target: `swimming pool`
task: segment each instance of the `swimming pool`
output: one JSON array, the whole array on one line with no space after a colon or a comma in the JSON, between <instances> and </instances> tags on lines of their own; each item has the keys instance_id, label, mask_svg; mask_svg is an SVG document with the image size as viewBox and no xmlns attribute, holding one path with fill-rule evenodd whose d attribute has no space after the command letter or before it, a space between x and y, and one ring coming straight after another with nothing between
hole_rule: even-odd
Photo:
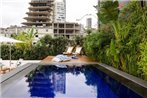
<instances>
[{"instance_id":1,"label":"swimming pool","mask_svg":"<svg viewBox=\"0 0 147 98\"><path fill-rule=\"evenodd\" d=\"M92 66L75 67L67 68L58 68L52 65L53 66L39 66L35 69L30 72L26 75L18 78L12 81L8 85L3 88L3 90L1 98L78 98L127 98L143 98L117 81Z\"/></svg>"}]
</instances>

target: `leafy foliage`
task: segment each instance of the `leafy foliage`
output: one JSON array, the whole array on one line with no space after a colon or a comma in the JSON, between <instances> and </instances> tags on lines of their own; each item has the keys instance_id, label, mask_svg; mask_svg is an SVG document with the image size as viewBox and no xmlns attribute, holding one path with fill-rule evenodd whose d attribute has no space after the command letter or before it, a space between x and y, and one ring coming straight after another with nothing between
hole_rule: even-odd
<instances>
[{"instance_id":1,"label":"leafy foliage","mask_svg":"<svg viewBox=\"0 0 147 98\"><path fill-rule=\"evenodd\" d=\"M76 36L74 40L75 41L75 45L83 46L84 37L80 36Z\"/></svg>"},{"instance_id":2,"label":"leafy foliage","mask_svg":"<svg viewBox=\"0 0 147 98\"><path fill-rule=\"evenodd\" d=\"M147 72L146 65L146 51L147 51L145 47L146 46L147 32L147 7L142 7L138 1L134 1L130 2L121 10L118 9L118 1L114 1L110 0L108 1L104 1L101 3L100 10L98 14L100 20L102 24L98 33L88 35L85 40L84 45L86 52L86 54L104 63L106 63L115 67L121 70L129 73L136 76L143 77L146 81L146 76ZM105 37L104 37L100 35L105 35Z\"/></svg>"},{"instance_id":3,"label":"leafy foliage","mask_svg":"<svg viewBox=\"0 0 147 98\"><path fill-rule=\"evenodd\" d=\"M38 60L36 59L40 60L43 59L49 55L53 55L62 54L62 53L65 49L67 45L68 46L71 42L70 40L64 37L60 37L52 38L51 36L47 35L45 36L38 41L36 45L32 45L31 48L22 49L24 48L23 45L20 45L19 47L15 45L12 45L12 52L11 50L12 54L12 59L18 59L20 58L32 60ZM9 45L3 45L2 48L2 59L9 59ZM75 45L80 44L83 38L77 38L76 41L74 39L73 42L78 42L73 44ZM22 38L24 37L19 37Z\"/></svg>"},{"instance_id":4,"label":"leafy foliage","mask_svg":"<svg viewBox=\"0 0 147 98\"><path fill-rule=\"evenodd\" d=\"M17 48L21 48L25 50L26 50L32 47L32 44L36 34L38 33L36 31L33 27L26 32L22 32L18 33L18 36L17 34L16 39L23 41L25 43L20 44L20 43L16 45Z\"/></svg>"},{"instance_id":5,"label":"leafy foliage","mask_svg":"<svg viewBox=\"0 0 147 98\"><path fill-rule=\"evenodd\" d=\"M139 75L140 73L142 77L146 80L147 80L147 41L144 41L144 42L140 44L141 53L140 57L140 61L138 62L139 66L139 71L138 69Z\"/></svg>"},{"instance_id":6,"label":"leafy foliage","mask_svg":"<svg viewBox=\"0 0 147 98\"><path fill-rule=\"evenodd\" d=\"M88 36L85 38L84 45L85 53L89 56L95 59L101 61L99 62L104 62L108 64L109 64L108 61L109 63L109 58L107 58L106 54L106 50L109 44L110 44L111 38L113 38L113 34L109 32L94 32L92 33Z\"/></svg>"},{"instance_id":7,"label":"leafy foliage","mask_svg":"<svg viewBox=\"0 0 147 98\"><path fill-rule=\"evenodd\" d=\"M110 1L101 1L103 2L99 5L101 6L99 11L98 16L102 23L107 23L112 21L116 21L118 19L118 15L119 11L118 6L118 4L119 6L118 1L108 0Z\"/></svg>"}]
</instances>

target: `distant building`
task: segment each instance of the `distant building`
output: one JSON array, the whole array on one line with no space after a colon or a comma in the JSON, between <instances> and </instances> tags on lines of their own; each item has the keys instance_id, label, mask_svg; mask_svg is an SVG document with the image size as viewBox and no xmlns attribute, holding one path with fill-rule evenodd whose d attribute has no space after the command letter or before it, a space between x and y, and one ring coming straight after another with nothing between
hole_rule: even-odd
<instances>
[{"instance_id":1,"label":"distant building","mask_svg":"<svg viewBox=\"0 0 147 98\"><path fill-rule=\"evenodd\" d=\"M53 12L52 12L54 7L54 3L53 5L54 0L31 0L29 9L29 12L25 13L29 16L24 18L26 21L26 22L21 23L27 26L50 26L53 19Z\"/></svg>"},{"instance_id":2,"label":"distant building","mask_svg":"<svg viewBox=\"0 0 147 98\"><path fill-rule=\"evenodd\" d=\"M64 0L55 0L54 11L54 22L66 22L66 1Z\"/></svg>"},{"instance_id":3,"label":"distant building","mask_svg":"<svg viewBox=\"0 0 147 98\"><path fill-rule=\"evenodd\" d=\"M35 38L34 42L38 41L41 38L45 35L48 34L54 37L64 36L70 39L71 39L76 36L85 36L84 30L80 28L82 27L80 24L71 22L66 22L66 1L64 0L31 0L29 10L30 11L26 13L28 16L24 18L26 21L27 22L23 22L24 26L20 27L15 26L11 26L7 28L4 28L0 29L3 35L6 36L11 36L12 34L16 34L20 32L26 32L32 27L34 27L36 31L37 32L38 32Z\"/></svg>"},{"instance_id":4,"label":"distant building","mask_svg":"<svg viewBox=\"0 0 147 98\"><path fill-rule=\"evenodd\" d=\"M4 28L0 28L0 35L3 36L7 37L11 37L12 35L17 33L17 28L19 27L15 26L9 26L11 27Z\"/></svg>"},{"instance_id":5,"label":"distant building","mask_svg":"<svg viewBox=\"0 0 147 98\"><path fill-rule=\"evenodd\" d=\"M25 13L29 16L23 18L27 21L22 23L23 24L26 26L45 26L43 27L48 26L52 26L51 22L52 23L57 22L66 22L66 1L64 0L31 0L29 9L29 12Z\"/></svg>"},{"instance_id":6,"label":"distant building","mask_svg":"<svg viewBox=\"0 0 147 98\"><path fill-rule=\"evenodd\" d=\"M77 23L66 22L62 23L56 22L58 23L54 23L53 28L54 32L54 36L56 37L60 36L64 36L70 39L71 39L76 36L84 36L85 33L83 32L81 32L81 25L80 25Z\"/></svg>"},{"instance_id":7,"label":"distant building","mask_svg":"<svg viewBox=\"0 0 147 98\"><path fill-rule=\"evenodd\" d=\"M92 18L87 18L86 25L87 29L93 28L92 27Z\"/></svg>"},{"instance_id":8,"label":"distant building","mask_svg":"<svg viewBox=\"0 0 147 98\"><path fill-rule=\"evenodd\" d=\"M66 22L62 23L56 22L58 23L53 23L52 25L54 26L47 27L49 26L38 27L34 27L35 31L36 29L37 34L34 41L35 42L37 41L45 35L47 35L47 34L52 36L53 37L65 36L66 37L70 39L72 39L76 36L85 36L85 34L83 30L81 29L81 25L77 23ZM5 36L9 36L9 37L13 34L18 34L20 32L26 32L31 28L33 27L27 26L18 27L16 26L10 26L12 27L4 28L0 28L0 31L1 35Z\"/></svg>"}]
</instances>

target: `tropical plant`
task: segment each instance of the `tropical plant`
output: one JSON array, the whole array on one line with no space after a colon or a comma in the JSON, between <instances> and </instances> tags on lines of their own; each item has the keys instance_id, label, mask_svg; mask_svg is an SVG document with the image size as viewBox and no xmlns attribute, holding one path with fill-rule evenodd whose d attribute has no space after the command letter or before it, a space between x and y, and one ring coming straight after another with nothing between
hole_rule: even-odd
<instances>
[{"instance_id":1,"label":"tropical plant","mask_svg":"<svg viewBox=\"0 0 147 98\"><path fill-rule=\"evenodd\" d=\"M83 42L84 38L83 36L75 36L74 41L75 41L75 45L83 46Z\"/></svg>"},{"instance_id":2,"label":"tropical plant","mask_svg":"<svg viewBox=\"0 0 147 98\"><path fill-rule=\"evenodd\" d=\"M114 32L114 34L115 38L111 40L110 46L107 50L107 55L110 59L111 58L112 65L117 68L130 73L131 74L137 75L136 71L138 67L137 62L137 61L139 54L135 51L139 51L138 46L138 45L141 41L141 37L142 37L145 35L143 34L146 28L144 25L146 25L144 11L138 2L130 2L127 6L127 7L120 11L119 12L118 5L117 1L106 1L101 4L100 12L98 14L100 19L102 23L109 23L112 25Z\"/></svg>"},{"instance_id":3,"label":"tropical plant","mask_svg":"<svg viewBox=\"0 0 147 98\"><path fill-rule=\"evenodd\" d=\"M57 37L53 39L52 44L53 48L52 46L53 51L53 55L62 54L62 53L66 48L66 47L68 44L68 39L65 37Z\"/></svg>"},{"instance_id":4,"label":"tropical plant","mask_svg":"<svg viewBox=\"0 0 147 98\"><path fill-rule=\"evenodd\" d=\"M138 62L139 66L139 68L138 73L141 74L142 78L146 80L147 80L147 42L145 39L144 42L140 44L141 53L140 57L140 61Z\"/></svg>"},{"instance_id":5,"label":"tropical plant","mask_svg":"<svg viewBox=\"0 0 147 98\"><path fill-rule=\"evenodd\" d=\"M47 45L50 46L52 42L52 40L53 38L49 35L48 34L46 35L40 39L38 43L40 43L43 47L43 45Z\"/></svg>"},{"instance_id":6,"label":"tropical plant","mask_svg":"<svg viewBox=\"0 0 147 98\"><path fill-rule=\"evenodd\" d=\"M16 47L21 48L25 50L31 48L32 47L35 36L37 33L36 31L33 27L26 32L22 32L18 33L18 36L17 34L16 39L23 41L25 43L19 44L17 44Z\"/></svg>"},{"instance_id":7,"label":"tropical plant","mask_svg":"<svg viewBox=\"0 0 147 98\"><path fill-rule=\"evenodd\" d=\"M106 53L106 50L108 47L112 38L113 38L113 33L107 32L100 32L96 31L98 32L94 32L89 35L85 38L84 45L84 49L87 56L88 54L88 56L93 58L101 62L105 62L106 64L110 64L109 61L110 61L108 57L107 59Z\"/></svg>"},{"instance_id":8,"label":"tropical plant","mask_svg":"<svg viewBox=\"0 0 147 98\"><path fill-rule=\"evenodd\" d=\"M38 33L36 31L33 27L26 32L22 32L18 33L18 36L17 34L16 39L23 41L23 43L16 44L16 48L21 49L19 50L23 50L23 55L27 54L26 53L26 51L32 50L31 49L33 46L33 42L36 34Z\"/></svg>"},{"instance_id":9,"label":"tropical plant","mask_svg":"<svg viewBox=\"0 0 147 98\"><path fill-rule=\"evenodd\" d=\"M108 0L110 1L102 1L100 5L101 6L98 13L98 16L102 23L114 22L115 21L118 19L118 15L119 11L118 6L119 5L118 1Z\"/></svg>"}]
</instances>

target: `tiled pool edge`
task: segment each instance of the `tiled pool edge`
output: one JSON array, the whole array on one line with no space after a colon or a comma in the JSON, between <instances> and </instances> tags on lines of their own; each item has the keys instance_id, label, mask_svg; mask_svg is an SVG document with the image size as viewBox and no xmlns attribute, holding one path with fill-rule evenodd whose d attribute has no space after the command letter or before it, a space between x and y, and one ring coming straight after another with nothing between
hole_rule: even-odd
<instances>
[{"instance_id":1,"label":"tiled pool edge","mask_svg":"<svg viewBox=\"0 0 147 98\"><path fill-rule=\"evenodd\" d=\"M18 73L29 67L35 65L33 64L37 65L36 64L38 65L38 63L26 63L28 64L24 64L23 66L18 67L7 73L2 75L1 75L0 79L1 77L0 82L1 83L5 81L13 76Z\"/></svg>"},{"instance_id":2,"label":"tiled pool edge","mask_svg":"<svg viewBox=\"0 0 147 98\"><path fill-rule=\"evenodd\" d=\"M132 90L145 98L147 98L147 81L145 81L136 77L121 71L105 64L100 63L99 62L97 66L95 66L95 67L107 74L118 81Z\"/></svg>"}]
</instances>

